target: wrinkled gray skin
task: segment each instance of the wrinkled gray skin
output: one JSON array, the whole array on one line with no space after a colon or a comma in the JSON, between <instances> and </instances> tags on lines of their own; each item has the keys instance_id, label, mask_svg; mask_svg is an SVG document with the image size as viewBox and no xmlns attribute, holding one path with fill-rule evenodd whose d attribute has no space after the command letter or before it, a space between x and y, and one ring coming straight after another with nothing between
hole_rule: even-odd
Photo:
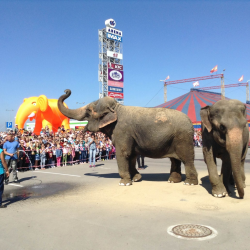
<instances>
[{"instance_id":1,"label":"wrinkled gray skin","mask_svg":"<svg viewBox=\"0 0 250 250\"><path fill-rule=\"evenodd\" d=\"M116 152L119 174L121 178L120 185L128 186L132 184L132 181L139 181L142 177L136 169L136 161L137 155L141 155L153 158L160 158L169 157L171 160L171 174L168 182L174 183L181 181L181 162L185 164L186 176L185 184L192 185L198 184L196 169L194 167L193 129L193 126L188 116L178 111L164 108L146 108L125 106L121 105L114 99L109 97L105 97L76 110L72 110L68 109L63 105L63 101L70 96L71 90L65 90L66 94L61 96L58 101L58 109L67 117L78 120L87 120L88 124L85 129L92 132L101 132L109 136L116 148Z\"/></svg>"},{"instance_id":2,"label":"wrinkled gray skin","mask_svg":"<svg viewBox=\"0 0 250 250\"><path fill-rule=\"evenodd\" d=\"M244 167L244 163L248 148L249 135L248 124L246 118L246 105L237 100L220 100L213 105L202 108L200 112L202 123L203 152L205 161L208 167L209 177L212 187L212 194L216 197L223 197L230 193L229 186L229 181L231 173L233 174L240 199L244 197L245 178ZM222 161L221 177L218 175L216 163L216 158L220 158Z\"/></svg>"}]
</instances>

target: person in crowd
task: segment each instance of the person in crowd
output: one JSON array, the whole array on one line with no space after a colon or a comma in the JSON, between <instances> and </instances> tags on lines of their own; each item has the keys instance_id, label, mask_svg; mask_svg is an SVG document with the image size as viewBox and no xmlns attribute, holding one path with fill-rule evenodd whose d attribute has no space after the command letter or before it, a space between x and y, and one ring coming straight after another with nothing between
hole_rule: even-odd
<instances>
[{"instance_id":1,"label":"person in crowd","mask_svg":"<svg viewBox=\"0 0 250 250\"><path fill-rule=\"evenodd\" d=\"M35 158L35 170L39 170L38 169L40 158L40 147L39 142L36 142L35 145L35 153L36 151Z\"/></svg>"},{"instance_id":2,"label":"person in crowd","mask_svg":"<svg viewBox=\"0 0 250 250\"><path fill-rule=\"evenodd\" d=\"M48 168L52 168L53 166L52 162L53 160L53 152L51 147L49 147L47 151L47 155L48 163L47 161L48 167Z\"/></svg>"},{"instance_id":3,"label":"person in crowd","mask_svg":"<svg viewBox=\"0 0 250 250\"><path fill-rule=\"evenodd\" d=\"M30 169L28 170L32 170L31 154L31 149L30 144L28 141L26 144L26 152L25 150L26 155L26 159L25 164L27 168L27 170Z\"/></svg>"},{"instance_id":4,"label":"person in crowd","mask_svg":"<svg viewBox=\"0 0 250 250\"><path fill-rule=\"evenodd\" d=\"M80 157L79 158L81 163L85 163L86 161L86 153L85 140L82 140L81 138L80 144L80 148L79 146L80 152Z\"/></svg>"},{"instance_id":5,"label":"person in crowd","mask_svg":"<svg viewBox=\"0 0 250 250\"><path fill-rule=\"evenodd\" d=\"M138 170L142 170L145 169L144 162L144 156L140 155L137 156Z\"/></svg>"},{"instance_id":6,"label":"person in crowd","mask_svg":"<svg viewBox=\"0 0 250 250\"><path fill-rule=\"evenodd\" d=\"M80 145L78 140L77 139L74 145L75 154L74 161L75 164L80 164L79 157L80 148L79 150L80 146Z\"/></svg>"},{"instance_id":7,"label":"person in crowd","mask_svg":"<svg viewBox=\"0 0 250 250\"><path fill-rule=\"evenodd\" d=\"M72 142L70 146L71 150L71 160L72 164L70 165L75 165L75 160L74 162L75 154L75 149L74 142Z\"/></svg>"},{"instance_id":8,"label":"person in crowd","mask_svg":"<svg viewBox=\"0 0 250 250\"><path fill-rule=\"evenodd\" d=\"M66 166L67 162L68 150L67 143L64 143L63 150L63 162L62 160L63 166Z\"/></svg>"},{"instance_id":9,"label":"person in crowd","mask_svg":"<svg viewBox=\"0 0 250 250\"><path fill-rule=\"evenodd\" d=\"M26 160L26 155L25 151L26 149L24 145L24 141L22 140L20 143L20 145L18 149L19 155L18 153L18 158L19 162L18 167L20 171L24 171Z\"/></svg>"},{"instance_id":10,"label":"person in crowd","mask_svg":"<svg viewBox=\"0 0 250 250\"><path fill-rule=\"evenodd\" d=\"M17 135L19 131L18 126L18 124L15 124L14 133L16 135Z\"/></svg>"},{"instance_id":11,"label":"person in crowd","mask_svg":"<svg viewBox=\"0 0 250 250\"><path fill-rule=\"evenodd\" d=\"M9 178L9 172L7 164L4 157L4 153L3 149L0 149L0 208L6 208L6 205L3 205L2 202L2 197L4 190L4 180L5 178Z\"/></svg>"},{"instance_id":12,"label":"person in crowd","mask_svg":"<svg viewBox=\"0 0 250 250\"><path fill-rule=\"evenodd\" d=\"M90 163L89 167L91 168L92 166L95 167L95 163L96 149L96 142L95 135L96 134L92 133L90 138L88 139L89 155L89 165Z\"/></svg>"},{"instance_id":13,"label":"person in crowd","mask_svg":"<svg viewBox=\"0 0 250 250\"><path fill-rule=\"evenodd\" d=\"M44 170L45 169L46 157L46 150L44 144L42 144L40 151L40 162L41 170Z\"/></svg>"},{"instance_id":14,"label":"person in crowd","mask_svg":"<svg viewBox=\"0 0 250 250\"><path fill-rule=\"evenodd\" d=\"M56 154L57 166L58 167L60 167L61 163L62 152L60 144L57 144Z\"/></svg>"},{"instance_id":15,"label":"person in crowd","mask_svg":"<svg viewBox=\"0 0 250 250\"><path fill-rule=\"evenodd\" d=\"M17 175L17 165L18 153L19 143L18 141L14 141L14 137L13 134L8 134L7 139L3 146L3 150L5 155L5 159L10 173L12 168L14 182L19 183ZM5 184L8 185L9 181L9 177L6 176L5 180Z\"/></svg>"},{"instance_id":16,"label":"person in crowd","mask_svg":"<svg viewBox=\"0 0 250 250\"><path fill-rule=\"evenodd\" d=\"M56 147L54 146L52 146L52 151L53 155L52 162L52 167L55 167L56 165L57 160L56 153Z\"/></svg>"},{"instance_id":17,"label":"person in crowd","mask_svg":"<svg viewBox=\"0 0 250 250\"><path fill-rule=\"evenodd\" d=\"M32 167L35 166L35 159L36 151L34 143L31 148L31 161Z\"/></svg>"}]
</instances>

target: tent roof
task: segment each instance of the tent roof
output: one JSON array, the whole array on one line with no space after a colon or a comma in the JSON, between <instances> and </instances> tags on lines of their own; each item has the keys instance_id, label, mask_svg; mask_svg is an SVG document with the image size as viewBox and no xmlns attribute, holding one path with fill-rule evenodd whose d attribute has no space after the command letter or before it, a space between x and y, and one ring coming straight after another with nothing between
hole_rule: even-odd
<instances>
[{"instance_id":1,"label":"tent roof","mask_svg":"<svg viewBox=\"0 0 250 250\"><path fill-rule=\"evenodd\" d=\"M213 92L196 89L191 89L190 92L183 95L172 100L162 104L156 107L159 107L175 109L181 111L189 116L189 117L193 123L202 121L201 120L200 113L200 109L205 106L210 105L209 106L220 100L221 100L221 95L222 94ZM246 103L247 109L247 120L250 120L250 105Z\"/></svg>"}]
</instances>

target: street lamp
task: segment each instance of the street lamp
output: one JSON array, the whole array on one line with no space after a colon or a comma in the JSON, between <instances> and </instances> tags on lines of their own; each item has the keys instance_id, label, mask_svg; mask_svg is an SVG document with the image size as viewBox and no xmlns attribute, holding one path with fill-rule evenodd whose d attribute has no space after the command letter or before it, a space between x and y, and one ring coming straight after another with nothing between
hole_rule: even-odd
<instances>
[{"instance_id":1,"label":"street lamp","mask_svg":"<svg viewBox=\"0 0 250 250\"><path fill-rule=\"evenodd\" d=\"M164 80L159 80L163 82L164 82L164 101L166 104L167 100L167 85L166 80L170 79L169 78L169 76Z\"/></svg>"}]
</instances>

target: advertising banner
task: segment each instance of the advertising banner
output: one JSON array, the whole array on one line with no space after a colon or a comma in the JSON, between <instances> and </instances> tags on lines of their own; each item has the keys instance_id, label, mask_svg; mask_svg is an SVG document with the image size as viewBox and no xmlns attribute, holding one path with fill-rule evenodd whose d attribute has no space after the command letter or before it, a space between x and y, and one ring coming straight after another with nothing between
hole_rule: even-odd
<instances>
[{"instance_id":1,"label":"advertising banner","mask_svg":"<svg viewBox=\"0 0 250 250\"><path fill-rule=\"evenodd\" d=\"M108 27L106 27L106 32L109 33L123 37L122 36L122 31L112 28Z\"/></svg>"},{"instance_id":2,"label":"advertising banner","mask_svg":"<svg viewBox=\"0 0 250 250\"><path fill-rule=\"evenodd\" d=\"M108 64L108 68L119 70L123 71L121 70L123 70L123 65L116 64L112 63L109 62Z\"/></svg>"},{"instance_id":3,"label":"advertising banner","mask_svg":"<svg viewBox=\"0 0 250 250\"><path fill-rule=\"evenodd\" d=\"M112 81L108 80L108 86L118 87L123 88L123 82Z\"/></svg>"},{"instance_id":4,"label":"advertising banner","mask_svg":"<svg viewBox=\"0 0 250 250\"><path fill-rule=\"evenodd\" d=\"M110 69L108 69L108 80L123 82L124 78L123 75L123 71L116 70Z\"/></svg>"},{"instance_id":5,"label":"advertising banner","mask_svg":"<svg viewBox=\"0 0 250 250\"><path fill-rule=\"evenodd\" d=\"M123 54L117 52L111 51L107 51L107 56L110 57L120 59L122 60L123 58Z\"/></svg>"},{"instance_id":6,"label":"advertising banner","mask_svg":"<svg viewBox=\"0 0 250 250\"><path fill-rule=\"evenodd\" d=\"M116 87L110 86L108 86L108 92L116 92L123 93L123 88Z\"/></svg>"},{"instance_id":7,"label":"advertising banner","mask_svg":"<svg viewBox=\"0 0 250 250\"><path fill-rule=\"evenodd\" d=\"M108 96L114 98L124 99L124 94L123 93L109 92L108 91Z\"/></svg>"},{"instance_id":8,"label":"advertising banner","mask_svg":"<svg viewBox=\"0 0 250 250\"><path fill-rule=\"evenodd\" d=\"M114 40L120 42L122 42L122 37L120 36L109 33L106 33L106 37L109 39Z\"/></svg>"}]
</instances>

